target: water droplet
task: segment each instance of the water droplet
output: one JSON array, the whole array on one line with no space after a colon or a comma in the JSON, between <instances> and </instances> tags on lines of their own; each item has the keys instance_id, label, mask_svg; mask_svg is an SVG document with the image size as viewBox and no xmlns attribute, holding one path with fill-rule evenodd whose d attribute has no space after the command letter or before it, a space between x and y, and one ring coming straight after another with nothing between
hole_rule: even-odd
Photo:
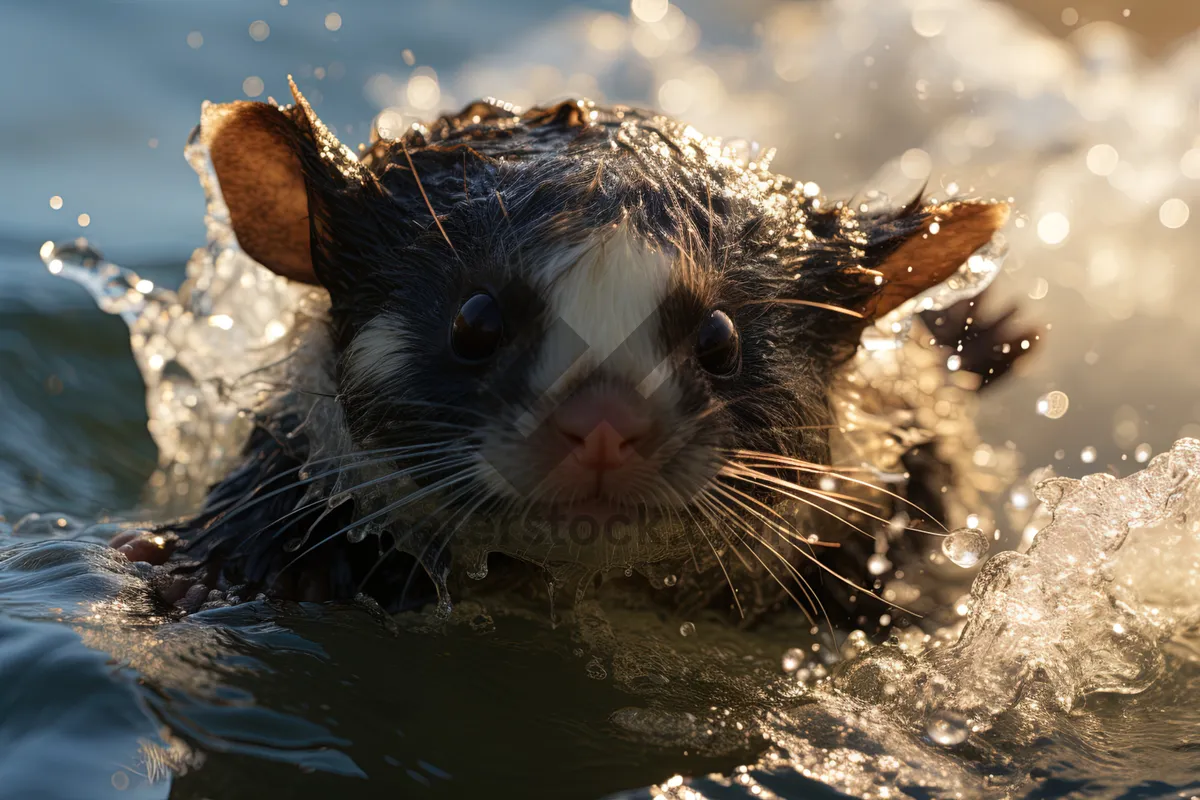
<instances>
[{"instance_id":1,"label":"water droplet","mask_svg":"<svg viewBox=\"0 0 1200 800\"><path fill-rule=\"evenodd\" d=\"M438 620L448 620L453 612L453 603L447 582L447 575L448 571L444 565L430 565L422 564L427 574L434 585L437 599L434 615Z\"/></svg>"},{"instance_id":2,"label":"water droplet","mask_svg":"<svg viewBox=\"0 0 1200 800\"><path fill-rule=\"evenodd\" d=\"M1034 487L1034 494L1040 502L1044 503L1052 509L1060 503L1065 496L1076 489L1079 485L1079 481L1069 478L1057 477L1047 479L1040 482Z\"/></svg>"},{"instance_id":3,"label":"water droplet","mask_svg":"<svg viewBox=\"0 0 1200 800\"><path fill-rule=\"evenodd\" d=\"M695 633L695 625L689 621L681 624L679 628L680 635L686 637L690 636Z\"/></svg>"},{"instance_id":4,"label":"water droplet","mask_svg":"<svg viewBox=\"0 0 1200 800\"><path fill-rule=\"evenodd\" d=\"M1173 229L1182 227L1188 221L1190 214L1190 208L1184 200L1177 198L1170 198L1161 205L1159 213L1160 222L1166 227Z\"/></svg>"},{"instance_id":5,"label":"water droplet","mask_svg":"<svg viewBox=\"0 0 1200 800\"><path fill-rule=\"evenodd\" d=\"M1036 403L1036 407L1037 413L1050 419L1058 419L1065 415L1069 407L1069 396L1063 392L1055 390L1041 396Z\"/></svg>"},{"instance_id":6,"label":"water droplet","mask_svg":"<svg viewBox=\"0 0 1200 800\"><path fill-rule=\"evenodd\" d=\"M946 9L937 4L919 4L912 10L911 23L914 32L925 38L931 38L940 35L944 30L947 24L949 15Z\"/></svg>"},{"instance_id":7,"label":"water droplet","mask_svg":"<svg viewBox=\"0 0 1200 800\"><path fill-rule=\"evenodd\" d=\"M1112 145L1102 143L1091 147L1087 154L1086 161L1088 169L1093 173L1100 176L1107 176L1112 174L1119 162L1119 153Z\"/></svg>"},{"instance_id":8,"label":"water droplet","mask_svg":"<svg viewBox=\"0 0 1200 800\"><path fill-rule=\"evenodd\" d=\"M790 648L784 654L782 658L782 667L785 672L790 673L795 673L804 662L806 655L804 651L800 648Z\"/></svg>"},{"instance_id":9,"label":"water droplet","mask_svg":"<svg viewBox=\"0 0 1200 800\"><path fill-rule=\"evenodd\" d=\"M1021 510L1027 509L1031 503L1030 493L1025 487L1015 487L1010 494L1010 501L1014 509Z\"/></svg>"},{"instance_id":10,"label":"water droplet","mask_svg":"<svg viewBox=\"0 0 1200 800\"><path fill-rule=\"evenodd\" d=\"M1093 463L1096 459L1097 455L1097 451L1095 447L1090 446L1083 448L1080 455L1081 461L1088 464Z\"/></svg>"},{"instance_id":11,"label":"water droplet","mask_svg":"<svg viewBox=\"0 0 1200 800\"><path fill-rule=\"evenodd\" d=\"M962 743L968 738L969 732L967 721L961 716L953 712L943 710L934 713L927 724L927 733L935 743L945 746L952 746Z\"/></svg>"},{"instance_id":12,"label":"water droplet","mask_svg":"<svg viewBox=\"0 0 1200 800\"><path fill-rule=\"evenodd\" d=\"M875 576L883 575L892 568L892 564L885 554L880 553L876 553L867 558L867 568L870 573Z\"/></svg>"},{"instance_id":13,"label":"water droplet","mask_svg":"<svg viewBox=\"0 0 1200 800\"><path fill-rule=\"evenodd\" d=\"M488 553L482 550L475 556L474 563L467 567L466 575L473 580L481 580L487 577L488 573Z\"/></svg>"},{"instance_id":14,"label":"water droplet","mask_svg":"<svg viewBox=\"0 0 1200 800\"><path fill-rule=\"evenodd\" d=\"M441 92L436 74L431 68L423 67L415 71L408 81L406 92L406 96L410 104L418 109L427 110L433 109L440 102Z\"/></svg>"},{"instance_id":15,"label":"water droplet","mask_svg":"<svg viewBox=\"0 0 1200 800\"><path fill-rule=\"evenodd\" d=\"M986 535L977 528L961 528L944 537L942 541L942 552L951 561L960 567L967 568L974 566L988 551L990 544Z\"/></svg>"},{"instance_id":16,"label":"water droplet","mask_svg":"<svg viewBox=\"0 0 1200 800\"><path fill-rule=\"evenodd\" d=\"M1054 245L1062 243L1070 233L1070 221L1065 215L1059 212L1050 212L1040 218L1037 227L1038 237L1047 244Z\"/></svg>"}]
</instances>

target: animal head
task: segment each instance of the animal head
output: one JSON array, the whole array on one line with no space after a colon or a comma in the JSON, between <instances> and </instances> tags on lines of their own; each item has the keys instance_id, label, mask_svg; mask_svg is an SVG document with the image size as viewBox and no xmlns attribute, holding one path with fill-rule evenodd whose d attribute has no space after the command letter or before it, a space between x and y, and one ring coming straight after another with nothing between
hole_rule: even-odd
<instances>
[{"instance_id":1,"label":"animal head","mask_svg":"<svg viewBox=\"0 0 1200 800\"><path fill-rule=\"evenodd\" d=\"M338 142L295 89L294 107L245 102L206 107L201 127L239 243L255 260L288 279L322 285L329 293L339 401L357 449L390 454L398 471L416 480L420 495L461 516L583 514L600 521L640 517L668 532L663 553L705 547L702 529L721 514L768 515L778 500L809 490L827 457L830 377L853 350L864 325L947 278L1006 221L1006 206L979 202L921 203L873 216L810 195L803 184L729 157L721 144L674 120L626 108L600 109L583 100L519 113L481 102L393 140L376 140L360 158ZM626 562L652 557L636 542L617 548L609 541L604 552ZM537 558L587 559L571 546Z\"/></svg>"}]
</instances>

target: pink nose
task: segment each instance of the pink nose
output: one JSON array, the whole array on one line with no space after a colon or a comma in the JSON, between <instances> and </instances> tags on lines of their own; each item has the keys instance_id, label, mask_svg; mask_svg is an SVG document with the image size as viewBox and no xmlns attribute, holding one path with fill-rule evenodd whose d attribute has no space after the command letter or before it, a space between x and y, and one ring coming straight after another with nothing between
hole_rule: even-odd
<instances>
[{"instance_id":1,"label":"pink nose","mask_svg":"<svg viewBox=\"0 0 1200 800\"><path fill-rule=\"evenodd\" d=\"M553 415L553 424L570 447L573 456L582 467L594 470L608 470L618 468L627 462L635 451L635 446L651 432L652 419L648 411L632 400L609 391L585 391L570 398L557 408Z\"/></svg>"}]
</instances>

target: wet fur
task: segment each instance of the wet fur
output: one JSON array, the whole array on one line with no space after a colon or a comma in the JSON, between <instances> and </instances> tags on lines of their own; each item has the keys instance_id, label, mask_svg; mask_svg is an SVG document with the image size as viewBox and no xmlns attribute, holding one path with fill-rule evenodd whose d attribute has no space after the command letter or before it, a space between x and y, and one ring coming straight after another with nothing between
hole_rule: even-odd
<instances>
[{"instance_id":1,"label":"wet fur","mask_svg":"<svg viewBox=\"0 0 1200 800\"><path fill-rule=\"evenodd\" d=\"M854 351L863 322L845 311L869 310L884 294L873 271L927 225L935 211L917 201L889 213L866 216L805 196L798 182L706 155L710 142L698 140L680 123L630 109L599 109L574 101L516 116L499 107L481 102L394 141L378 141L357 161L336 143L301 103L264 116L272 142L296 154L307 189L313 274L330 292L329 318L314 324L329 354L308 368L336 388L337 433L352 445L332 449L308 422L314 405L295 393L266 407L246 447L244 464L215 486L202 513L169 528L182 542L173 570L242 600L261 592L304 599L347 598L363 590L393 610L423 604L433 595L426 573L445 572L454 548L433 551L422 561L390 549L396 529L355 544L337 534L361 515L357 497L335 507L315 504L306 484L288 487L316 456L410 445L444 434L440 425L472 425L479 415L537 405L530 383L540 339L554 323L538 278L552 255L585 247L598 231L623 225L648 245L670 252L678 263L654 321L654 336L669 347L687 342L708 309L730 309L743 339L743 364L736 378L716 379L688 367L675 372L678 414L694 417L717 405L695 432L700 447L744 447L827 464L830 378ZM478 370L465 370L446 357L446 327L463 295L481 286L495 292L514 325L505 356ZM681 566L679 605L731 607L726 581L709 560ZM530 571L515 560L493 558L493 581ZM757 601L758 612L779 604L784 593L768 586ZM430 399L453 399L454 409L420 404ZM310 552L292 545L302 532L303 545L325 542ZM918 477L907 491L920 496L924 481Z\"/></svg>"}]
</instances>

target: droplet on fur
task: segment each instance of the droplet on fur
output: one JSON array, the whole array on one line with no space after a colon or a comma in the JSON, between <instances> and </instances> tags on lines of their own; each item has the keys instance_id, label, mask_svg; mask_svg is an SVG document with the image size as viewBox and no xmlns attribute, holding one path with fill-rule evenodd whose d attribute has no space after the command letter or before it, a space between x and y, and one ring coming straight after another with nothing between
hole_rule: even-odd
<instances>
[{"instance_id":1,"label":"droplet on fur","mask_svg":"<svg viewBox=\"0 0 1200 800\"><path fill-rule=\"evenodd\" d=\"M486 551L480 551L467 568L466 572L467 576L473 580L481 580L487 577L488 573L488 555Z\"/></svg>"},{"instance_id":2,"label":"droplet on fur","mask_svg":"<svg viewBox=\"0 0 1200 800\"><path fill-rule=\"evenodd\" d=\"M952 746L962 743L968 738L969 732L967 721L959 715L949 711L938 711L930 719L927 726L927 733L935 743L945 746Z\"/></svg>"},{"instance_id":3,"label":"droplet on fur","mask_svg":"<svg viewBox=\"0 0 1200 800\"><path fill-rule=\"evenodd\" d=\"M942 552L951 561L960 567L967 568L975 566L988 551L990 544L986 535L977 528L961 528L944 537L942 541Z\"/></svg>"}]
</instances>

